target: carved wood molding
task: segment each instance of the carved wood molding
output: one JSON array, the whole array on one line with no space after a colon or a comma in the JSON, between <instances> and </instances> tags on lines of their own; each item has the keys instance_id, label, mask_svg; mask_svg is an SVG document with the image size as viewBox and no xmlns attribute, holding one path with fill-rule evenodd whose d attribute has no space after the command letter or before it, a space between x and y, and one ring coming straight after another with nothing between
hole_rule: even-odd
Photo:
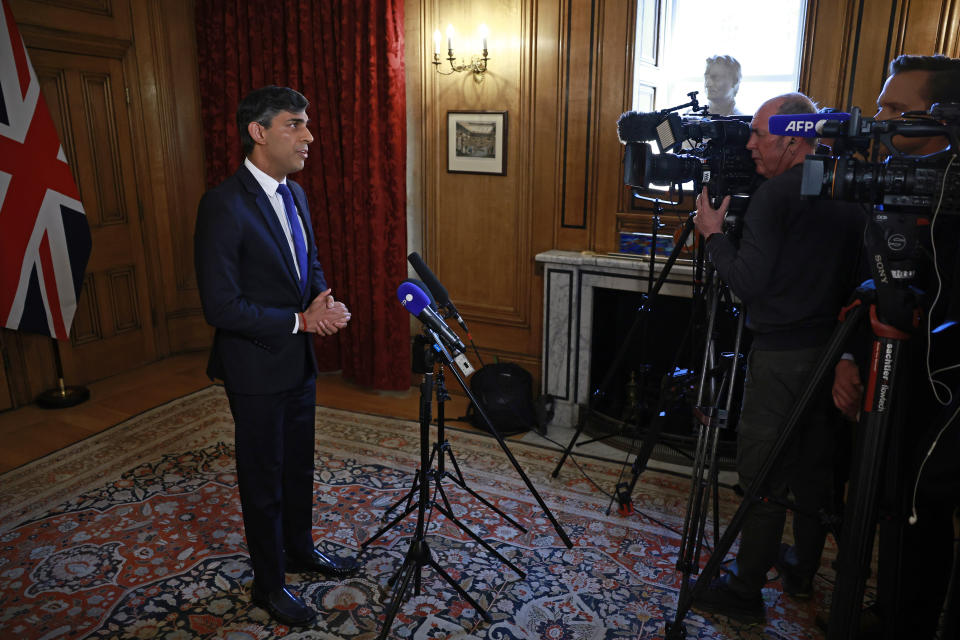
<instances>
[{"instance_id":1,"label":"carved wood molding","mask_svg":"<svg viewBox=\"0 0 960 640\"><path fill-rule=\"evenodd\" d=\"M75 32L67 32L30 24L19 24L19 30L27 46L33 48L114 58L119 60L123 58L132 45L131 40L113 38L100 35L91 35Z\"/></svg>"},{"instance_id":2,"label":"carved wood molding","mask_svg":"<svg viewBox=\"0 0 960 640\"><path fill-rule=\"evenodd\" d=\"M960 56L960 0L946 0L943 5L937 36L936 49L937 52L955 58Z\"/></svg>"}]
</instances>

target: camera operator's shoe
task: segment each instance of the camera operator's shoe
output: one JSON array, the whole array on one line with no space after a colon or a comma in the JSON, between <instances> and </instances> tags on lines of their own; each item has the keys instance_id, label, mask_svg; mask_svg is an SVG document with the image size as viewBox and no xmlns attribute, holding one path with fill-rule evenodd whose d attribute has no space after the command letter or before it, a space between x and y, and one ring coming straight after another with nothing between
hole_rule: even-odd
<instances>
[{"instance_id":1,"label":"camera operator's shoe","mask_svg":"<svg viewBox=\"0 0 960 640\"><path fill-rule=\"evenodd\" d=\"M792 562L793 548L785 543L781 543L780 551L775 566L780 576L783 590L788 596L794 599L803 601L810 600L813 595L813 589L812 580L804 578L799 575L796 564Z\"/></svg>"},{"instance_id":2,"label":"camera operator's shoe","mask_svg":"<svg viewBox=\"0 0 960 640\"><path fill-rule=\"evenodd\" d=\"M742 623L751 624L761 624L765 622L765 607L762 596L759 592L752 597L744 597L737 593L729 586L728 580L726 576L716 579L700 594L693 599L692 608L701 611L721 614Z\"/></svg>"}]
</instances>

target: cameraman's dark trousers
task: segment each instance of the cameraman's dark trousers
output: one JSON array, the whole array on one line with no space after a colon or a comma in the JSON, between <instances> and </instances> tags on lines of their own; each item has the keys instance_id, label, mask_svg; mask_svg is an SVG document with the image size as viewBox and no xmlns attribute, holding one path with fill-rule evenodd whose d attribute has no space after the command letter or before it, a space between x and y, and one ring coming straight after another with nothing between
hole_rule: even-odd
<instances>
[{"instance_id":1,"label":"cameraman's dark trousers","mask_svg":"<svg viewBox=\"0 0 960 640\"><path fill-rule=\"evenodd\" d=\"M793 437L758 493L764 499L753 505L744 519L736 571L729 579L729 587L743 598L756 598L767 580L766 573L777 561L786 515L785 502L789 499L797 505L793 520L798 577L811 581L818 568L827 530L818 514L821 509L830 510L834 506L833 469L836 447L828 388L824 385L817 392L793 432ZM797 398L806 386L823 350L818 347L784 350L752 349L749 355L738 433L737 469L740 484L745 490L750 487L768 456Z\"/></svg>"}]
</instances>

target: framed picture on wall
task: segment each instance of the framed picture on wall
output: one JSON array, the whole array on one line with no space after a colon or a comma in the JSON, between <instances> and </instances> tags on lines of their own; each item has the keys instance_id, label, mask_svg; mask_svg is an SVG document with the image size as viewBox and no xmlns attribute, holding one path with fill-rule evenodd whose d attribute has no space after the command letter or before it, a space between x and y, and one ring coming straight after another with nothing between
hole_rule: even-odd
<instances>
[{"instance_id":1,"label":"framed picture on wall","mask_svg":"<svg viewBox=\"0 0 960 640\"><path fill-rule=\"evenodd\" d=\"M451 173L462 173L506 175L507 129L507 111L448 111L447 116L448 158L447 171Z\"/></svg>"}]
</instances>

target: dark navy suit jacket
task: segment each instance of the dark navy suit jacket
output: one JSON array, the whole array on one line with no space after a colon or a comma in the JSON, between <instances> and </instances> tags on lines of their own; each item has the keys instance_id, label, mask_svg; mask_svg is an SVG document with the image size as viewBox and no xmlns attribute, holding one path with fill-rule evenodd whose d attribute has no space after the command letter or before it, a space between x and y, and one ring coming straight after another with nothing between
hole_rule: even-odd
<instances>
[{"instance_id":1,"label":"dark navy suit jacket","mask_svg":"<svg viewBox=\"0 0 960 640\"><path fill-rule=\"evenodd\" d=\"M247 168L241 165L237 172L202 197L195 230L195 264L202 307L207 322L216 328L207 372L210 377L222 379L228 391L244 394L269 394L293 389L303 384L309 372L317 373L310 333L293 333L296 312L303 311L312 299L327 287L317 253L308 207L303 188L287 179L306 231L310 280L301 296L294 260L277 215L262 188Z\"/></svg>"}]
</instances>

